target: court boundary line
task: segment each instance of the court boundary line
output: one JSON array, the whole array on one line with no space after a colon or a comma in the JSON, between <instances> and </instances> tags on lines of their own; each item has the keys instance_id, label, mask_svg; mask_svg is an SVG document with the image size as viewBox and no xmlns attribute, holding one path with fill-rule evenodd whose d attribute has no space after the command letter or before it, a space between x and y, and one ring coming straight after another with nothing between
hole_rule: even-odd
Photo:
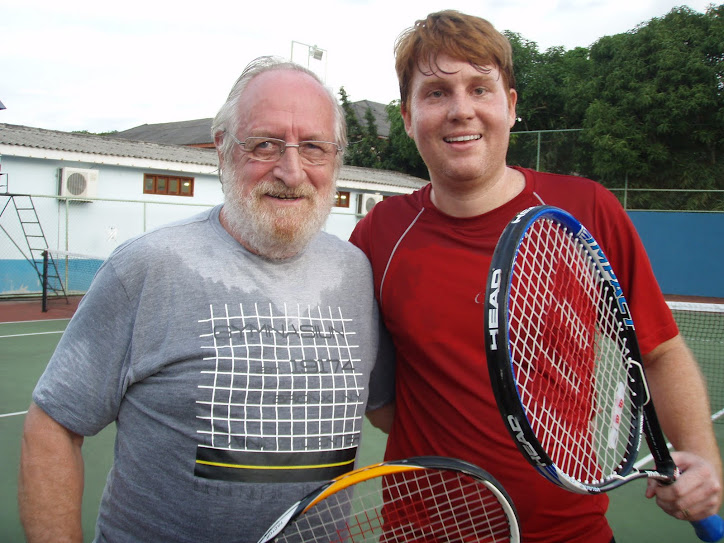
<instances>
[{"instance_id":1,"label":"court boundary line","mask_svg":"<svg viewBox=\"0 0 724 543\"><path fill-rule=\"evenodd\" d=\"M0 335L0 339L19 337L23 337L40 335L55 334L64 334L64 329L59 331L53 331L39 332L19 334Z\"/></svg>"},{"instance_id":2,"label":"court boundary line","mask_svg":"<svg viewBox=\"0 0 724 543\"><path fill-rule=\"evenodd\" d=\"M9 417L16 416L24 415L28 413L28 410L23 411L4 414L0 413L0 418L5 418Z\"/></svg>"},{"instance_id":3,"label":"court boundary line","mask_svg":"<svg viewBox=\"0 0 724 543\"><path fill-rule=\"evenodd\" d=\"M62 334L65 332L65 328L62 330L57 330L37 332L16 334L0 335L0 339L35 336L39 335ZM45 319L26 321L2 322L0 325L5 324L30 324L43 322L62 321L66 321L70 320L65 318L63 319ZM28 410L8 413L0 413L0 419L27 415Z\"/></svg>"},{"instance_id":4,"label":"court boundary line","mask_svg":"<svg viewBox=\"0 0 724 543\"><path fill-rule=\"evenodd\" d=\"M20 321L4 321L0 322L0 326L6 324L30 324L42 322L70 321L70 318L57 318L55 319L40 319Z\"/></svg>"}]
</instances>

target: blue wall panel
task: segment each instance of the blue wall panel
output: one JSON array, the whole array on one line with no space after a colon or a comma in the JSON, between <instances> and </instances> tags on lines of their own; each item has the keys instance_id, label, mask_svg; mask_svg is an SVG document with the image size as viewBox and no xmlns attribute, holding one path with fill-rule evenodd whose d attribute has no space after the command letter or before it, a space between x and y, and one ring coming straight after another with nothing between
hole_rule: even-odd
<instances>
[{"instance_id":1,"label":"blue wall panel","mask_svg":"<svg viewBox=\"0 0 724 543\"><path fill-rule=\"evenodd\" d=\"M654 271L663 292L667 294L724 298L724 213L648 212L632 210L629 214L642 239L651 260ZM4 260L0 261L0 294L40 292L41 288L36 273L26 260Z\"/></svg>"},{"instance_id":2,"label":"blue wall panel","mask_svg":"<svg viewBox=\"0 0 724 543\"><path fill-rule=\"evenodd\" d=\"M664 294L670 294L724 298L724 218L724 213L653 212L631 211L629 215L638 231L649 255L656 277Z\"/></svg>"},{"instance_id":3,"label":"blue wall panel","mask_svg":"<svg viewBox=\"0 0 724 543\"><path fill-rule=\"evenodd\" d=\"M36 270L26 259L0 259L0 295L13 295L38 294L42 292L42 287Z\"/></svg>"}]
</instances>

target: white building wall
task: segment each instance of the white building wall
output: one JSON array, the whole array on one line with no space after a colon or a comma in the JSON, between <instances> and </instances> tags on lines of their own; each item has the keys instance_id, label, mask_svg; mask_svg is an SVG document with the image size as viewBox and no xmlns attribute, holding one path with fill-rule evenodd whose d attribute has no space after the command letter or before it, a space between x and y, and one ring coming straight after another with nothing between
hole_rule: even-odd
<instances>
[{"instance_id":1,"label":"white building wall","mask_svg":"<svg viewBox=\"0 0 724 543\"><path fill-rule=\"evenodd\" d=\"M33 201L49 247L97 256L105 257L121 242L154 227L195 214L222 201L223 197L217 175L88 163L4 156L2 162L3 184L7 184L8 194L33 194ZM62 168L67 167L98 170L97 198L89 201L74 201L58 197ZM194 197L143 194L143 178L145 173L153 173L194 177ZM0 221L16 242L25 240L14 210L6 210ZM0 242L0 258L8 258L2 247L11 241L2 238ZM106 200L127 200L122 202Z\"/></svg>"}]
</instances>

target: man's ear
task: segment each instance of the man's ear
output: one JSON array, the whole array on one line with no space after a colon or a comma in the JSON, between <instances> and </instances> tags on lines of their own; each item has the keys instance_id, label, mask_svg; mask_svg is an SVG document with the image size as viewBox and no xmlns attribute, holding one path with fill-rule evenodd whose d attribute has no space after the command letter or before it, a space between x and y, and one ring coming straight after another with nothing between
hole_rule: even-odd
<instances>
[{"instance_id":1,"label":"man's ear","mask_svg":"<svg viewBox=\"0 0 724 543\"><path fill-rule=\"evenodd\" d=\"M517 119L517 114L516 109L517 99L518 95L516 90L510 87L509 92L508 102L509 106L509 114L510 120L509 127L512 129Z\"/></svg>"},{"instance_id":2,"label":"man's ear","mask_svg":"<svg viewBox=\"0 0 724 543\"><path fill-rule=\"evenodd\" d=\"M221 147L223 143L224 137L224 132L217 132L214 137L214 142L216 149L218 157L219 163L219 169L221 170L223 166L223 156L221 152Z\"/></svg>"},{"instance_id":3,"label":"man's ear","mask_svg":"<svg viewBox=\"0 0 724 543\"><path fill-rule=\"evenodd\" d=\"M405 103L401 102L400 107L401 113L404 123L405 130L408 135L414 140L413 135L411 131L411 116L410 112Z\"/></svg>"}]
</instances>

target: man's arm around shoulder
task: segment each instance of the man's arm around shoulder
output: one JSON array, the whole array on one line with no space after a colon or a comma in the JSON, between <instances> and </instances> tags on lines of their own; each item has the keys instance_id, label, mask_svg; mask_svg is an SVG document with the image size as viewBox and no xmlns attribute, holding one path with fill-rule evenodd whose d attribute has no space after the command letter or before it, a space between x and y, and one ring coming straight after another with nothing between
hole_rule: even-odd
<instances>
[{"instance_id":1,"label":"man's arm around shoulder","mask_svg":"<svg viewBox=\"0 0 724 543\"><path fill-rule=\"evenodd\" d=\"M366 415L371 424L385 433L389 434L391 430L395 411L395 403L390 403L376 409L367 411Z\"/></svg>"},{"instance_id":2,"label":"man's arm around shoulder","mask_svg":"<svg viewBox=\"0 0 724 543\"><path fill-rule=\"evenodd\" d=\"M81 450L84 438L60 425L33 402L26 416L21 445L21 454L18 487L18 502L21 520L28 543L52 542L57 543L81 543L83 539L81 517L81 506L84 483L84 468Z\"/></svg>"}]
</instances>

